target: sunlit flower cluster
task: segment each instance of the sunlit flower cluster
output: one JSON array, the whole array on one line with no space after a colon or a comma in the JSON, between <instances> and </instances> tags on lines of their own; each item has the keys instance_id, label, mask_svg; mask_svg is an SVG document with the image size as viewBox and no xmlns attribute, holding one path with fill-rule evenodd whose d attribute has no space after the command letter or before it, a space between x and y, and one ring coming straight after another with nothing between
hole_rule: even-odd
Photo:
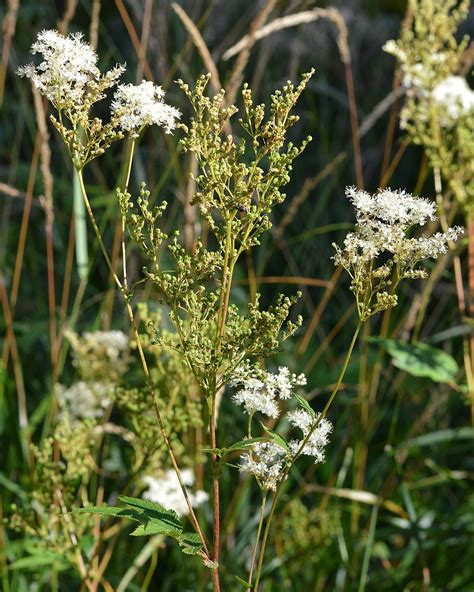
<instances>
[{"instance_id":1,"label":"sunlit flower cluster","mask_svg":"<svg viewBox=\"0 0 474 592\"><path fill-rule=\"evenodd\" d=\"M248 362L240 367L235 371L230 384L232 386L242 386L233 396L233 400L236 404L243 405L247 413L252 414L259 412L273 418L278 418L280 411L277 399L286 400L292 396L295 386L301 386L306 384L306 377L302 374L298 375L291 373L289 369L281 366L276 374L264 371L255 367L251 367Z\"/></svg>"},{"instance_id":2,"label":"sunlit flower cluster","mask_svg":"<svg viewBox=\"0 0 474 592\"><path fill-rule=\"evenodd\" d=\"M313 416L303 409L298 409L288 412L287 417L292 426L301 430L304 437L300 440L295 439L289 442L289 446L293 455L299 453L305 455L315 457L315 463L321 463L325 460L324 449L329 441L329 435L332 431L332 425L330 421L318 414ZM309 435L307 442L303 440Z\"/></svg>"},{"instance_id":3,"label":"sunlit flower cluster","mask_svg":"<svg viewBox=\"0 0 474 592\"><path fill-rule=\"evenodd\" d=\"M437 84L432 91L432 97L434 102L445 110L448 119L452 120L456 120L461 116L474 111L474 91L470 89L465 78L458 76L450 76Z\"/></svg>"},{"instance_id":4,"label":"sunlit flower cluster","mask_svg":"<svg viewBox=\"0 0 474 592\"><path fill-rule=\"evenodd\" d=\"M31 48L31 54L42 54L43 60L38 66L32 63L18 68L18 75L29 77L41 93L57 106L71 102L78 105L83 101L89 82L98 78L100 73L97 67L98 56L90 44L83 41L83 33L74 33L66 37L54 30L44 30L39 33L36 41Z\"/></svg>"},{"instance_id":5,"label":"sunlit flower cluster","mask_svg":"<svg viewBox=\"0 0 474 592\"><path fill-rule=\"evenodd\" d=\"M172 509L180 516L187 515L189 510L178 480L176 473L173 469L169 469L164 473L162 477L145 476L143 480L148 488L142 495L143 498L152 501L161 505L167 509ZM193 508L197 508L208 500L208 494L202 490L192 491L188 491L188 496ZM181 471L181 477L186 488L192 487L194 483L194 475L191 469L185 469Z\"/></svg>"},{"instance_id":6,"label":"sunlit flower cluster","mask_svg":"<svg viewBox=\"0 0 474 592\"><path fill-rule=\"evenodd\" d=\"M53 29L39 33L37 40L32 46L31 53L42 55L43 61L37 65L32 63L18 68L18 75L30 78L40 93L47 97L61 114L62 110L72 125L73 136L65 125L63 118L53 122L76 157L81 152L81 145L78 141L77 128L78 123L87 130L89 139L93 144L85 150L88 156L101 154L111 142L122 137L122 132L126 132L135 137L144 126L157 125L163 127L167 133L171 132L180 116L180 112L164 102L164 90L149 81L143 81L140 85L119 84L111 104L111 122L105 126L99 118L89 119L89 112L93 104L106 96L105 91L115 86L125 70L124 66L118 65L103 75L97 67L98 57L93 47L84 41L82 33L74 33L66 37Z\"/></svg>"},{"instance_id":7,"label":"sunlit flower cluster","mask_svg":"<svg viewBox=\"0 0 474 592\"><path fill-rule=\"evenodd\" d=\"M180 112L175 108L166 104L163 100L165 94L162 88L149 81L144 81L138 86L130 84L124 85L119 85L116 92L111 106L111 110L118 124L122 130L133 134L136 133L145 126L154 124L163 127L168 134L176 127L176 120L180 118Z\"/></svg>"},{"instance_id":8,"label":"sunlit flower cluster","mask_svg":"<svg viewBox=\"0 0 474 592\"><path fill-rule=\"evenodd\" d=\"M429 236L409 237L408 233L413 228L436 220L434 204L425 199L412 196L404 191L382 190L373 195L351 187L346 190L346 194L356 209L356 230L347 234L342 247L334 244L336 251L334 258L335 264L343 266L349 273L352 280L351 289L355 293L360 317L363 320L375 313L395 305L397 300L393 290L401 279L426 277L425 270L417 267L420 261L429 258L434 259L447 252L449 242L454 242L464 230L459 227L450 228L445 232L439 232Z\"/></svg>"}]
</instances>

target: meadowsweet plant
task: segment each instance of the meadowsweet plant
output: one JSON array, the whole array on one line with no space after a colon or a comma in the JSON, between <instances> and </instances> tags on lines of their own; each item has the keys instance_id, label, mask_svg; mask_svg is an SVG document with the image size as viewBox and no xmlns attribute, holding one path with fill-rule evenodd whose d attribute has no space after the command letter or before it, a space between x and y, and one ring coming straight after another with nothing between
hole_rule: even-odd
<instances>
[{"instance_id":1,"label":"meadowsweet plant","mask_svg":"<svg viewBox=\"0 0 474 592\"><path fill-rule=\"evenodd\" d=\"M136 86L117 82L125 73L123 65L101 75L95 51L76 34L66 38L55 31L44 31L31 50L42 55L42 63L19 68L57 110L51 121L63 139L79 178L84 202L106 264L123 299L131 326L131 339L121 333L69 334L79 381L58 391L62 412L59 427L40 460L55 477L55 491L71 491L54 514L68 535L72 558L87 589L96 590L103 571L96 525L94 544L83 544L67 530L76 519L81 536L95 516L104 520L104 538L115 536L110 521L134 523L133 535L174 539L185 554L195 556L210 572L213 590L219 592L223 570L221 480L227 470L252 479L262 504L254 543L246 555L248 572L235 575L244 589L259 591L268 539L277 505L291 469L305 455L316 464L323 463L333 425L326 416L343 380L362 323L375 314L396 304L396 288L402 279L424 277L419 261L439 256L462 231L457 227L429 236L412 236L419 227L436 218L434 204L401 191L383 190L374 195L351 188L346 191L356 210L357 224L333 258L349 272L360 318L336 381L322 410L314 411L301 390L308 380L284 366L272 371L271 358L303 323L291 310L298 297L278 295L273 305L265 308L259 293L250 303L238 305L233 300L234 275L240 258L259 245L262 235L270 229L273 209L283 202L294 162L311 140L310 136L298 144L288 140L289 129L299 121L293 110L314 71L305 74L298 85L288 82L271 96L269 105L255 103L250 87L242 86L241 109L227 103L224 91L208 96L209 76L200 76L194 86L178 81L193 114L181 122L181 112L164 102L164 90L147 80ZM155 203L144 182L136 194L129 185L135 147L144 129L152 124L177 135L182 149L197 162L192 200L201 218L200 232L191 248L185 248L178 229L168 235L160 226L166 203ZM122 270L115 269L90 203L83 175L84 167L122 138L129 142L125 181L116 191L122 234ZM85 496L87 477L73 488L68 480L77 460L67 443L92 433L88 448L91 468L106 430L124 439L133 451L132 474L120 496L116 490L99 504ZM129 237L140 250L144 261L142 281L146 282L152 297L140 303L141 293L129 283L125 246ZM231 434L222 431L227 398L242 412ZM97 101L109 101L110 118L106 123L92 114ZM68 465L59 468L50 463L56 440ZM123 415L121 426L111 420L112 406ZM134 377L129 385L123 378L130 371ZM132 372L141 365L141 379Z\"/></svg>"}]
</instances>

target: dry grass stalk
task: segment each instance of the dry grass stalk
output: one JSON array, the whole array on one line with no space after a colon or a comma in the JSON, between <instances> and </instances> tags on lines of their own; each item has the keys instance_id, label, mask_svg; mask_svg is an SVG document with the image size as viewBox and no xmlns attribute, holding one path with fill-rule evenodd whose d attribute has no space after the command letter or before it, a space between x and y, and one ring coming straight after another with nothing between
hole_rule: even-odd
<instances>
[{"instance_id":1,"label":"dry grass stalk","mask_svg":"<svg viewBox=\"0 0 474 592\"><path fill-rule=\"evenodd\" d=\"M232 104L235 100L238 89L242 82L243 71L248 62L250 56L250 52L256 41L256 33L265 23L276 4L276 0L267 0L266 4L256 17L252 23L244 45L237 58L236 63L230 77L229 81L226 86L227 103Z\"/></svg>"},{"instance_id":2,"label":"dry grass stalk","mask_svg":"<svg viewBox=\"0 0 474 592\"><path fill-rule=\"evenodd\" d=\"M65 9L62 20L58 22L57 28L61 34L66 35L68 31L69 26L71 22L74 17L77 6L77 0L67 0Z\"/></svg>"},{"instance_id":3,"label":"dry grass stalk","mask_svg":"<svg viewBox=\"0 0 474 592\"><path fill-rule=\"evenodd\" d=\"M128 32L136 53L137 53L138 59L145 75L149 80L153 80L154 76L148 63L134 26L123 1L124 0L115 0L115 3L122 19Z\"/></svg>"},{"instance_id":4,"label":"dry grass stalk","mask_svg":"<svg viewBox=\"0 0 474 592\"><path fill-rule=\"evenodd\" d=\"M207 70L211 74L211 78L210 82L217 93L222 87L216 65L200 32L194 23L181 6L176 3L172 3L172 7L175 12L188 32L192 40L200 55Z\"/></svg>"},{"instance_id":5,"label":"dry grass stalk","mask_svg":"<svg viewBox=\"0 0 474 592\"><path fill-rule=\"evenodd\" d=\"M146 56L146 52L148 44L149 35L151 22L152 18L153 0L146 0L143 18L141 35L140 40L140 45L143 56ZM137 66L136 82L138 85L141 81L143 76L143 63L140 59Z\"/></svg>"},{"instance_id":6,"label":"dry grass stalk","mask_svg":"<svg viewBox=\"0 0 474 592\"><path fill-rule=\"evenodd\" d=\"M2 58L0 68L0 107L2 107L5 84L6 74L8 65L11 43L15 33L16 23L19 6L19 0L8 0L8 9L2 24L3 36Z\"/></svg>"},{"instance_id":7,"label":"dry grass stalk","mask_svg":"<svg viewBox=\"0 0 474 592\"><path fill-rule=\"evenodd\" d=\"M53 176L51 172L51 151L49 145L49 136L45 110L42 98L36 87L32 86L36 118L40 140L40 156L41 158L40 167L43 180L44 198L42 203L45 213L45 224L47 256L48 296L50 323L51 359L54 376L56 371L58 356L56 325L56 308L55 287L54 264L53 233L54 216L53 199Z\"/></svg>"},{"instance_id":8,"label":"dry grass stalk","mask_svg":"<svg viewBox=\"0 0 474 592\"><path fill-rule=\"evenodd\" d=\"M254 39L255 42L271 34L284 29L312 22L327 15L325 9L316 8L311 10L305 11L275 19L270 23L260 28L255 32ZM222 58L225 62L245 48L249 40L249 35L246 35L231 47L223 54Z\"/></svg>"},{"instance_id":9,"label":"dry grass stalk","mask_svg":"<svg viewBox=\"0 0 474 592\"><path fill-rule=\"evenodd\" d=\"M89 35L91 44L96 50L98 45L98 36L99 30L100 16L101 0L93 0L91 18L90 31Z\"/></svg>"}]
</instances>

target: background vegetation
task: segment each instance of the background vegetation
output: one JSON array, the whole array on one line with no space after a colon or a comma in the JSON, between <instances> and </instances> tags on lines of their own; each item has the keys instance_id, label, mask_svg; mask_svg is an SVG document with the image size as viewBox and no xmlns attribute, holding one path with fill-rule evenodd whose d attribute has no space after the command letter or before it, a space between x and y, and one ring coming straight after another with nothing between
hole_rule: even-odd
<instances>
[{"instance_id":1,"label":"background vegetation","mask_svg":"<svg viewBox=\"0 0 474 592\"><path fill-rule=\"evenodd\" d=\"M137 80L150 79L165 87L168 103L180 107L185 122L190 109L173 81L179 77L191 85L202 72L211 71L215 88L221 84L232 95L244 79L251 85L257 101L266 101L275 88L315 66L316 72L296 109L302 120L290 131L296 140L310 134L314 140L296 163L286 202L274 211L273 227L251 259L239 268L239 288L232 296L238 303L260 290L269 304L277 290L291 295L299 288L303 294L297 308L305 323L275 361L307 374L311 400L316 409L333 384L356 322L353 301L346 279L332 264L332 242L339 240L353 223L353 213L343 193L347 184L371 189L390 186L433 198L435 192L433 176L422 148L407 143L397 120L404 93L394 59L380 48L410 21L403 0L331 2L304 0L180 0L176 5L164 0L71 0L67 2L11 0L0 8L4 26L0 86L2 121L0 132L0 268L1 326L0 413L2 515L8 515L11 503L25 504L36 478L29 472L25 440L40 443L48 434L56 382L69 383L74 372L63 335L66 326L78 332L112 328L128 329L124 310L89 229L74 223L74 175L57 134L48 125L48 139L34 108L30 85L15 75L38 31L44 28L85 32L108 66L125 61ZM334 427L325 465L301 465L272 530L271 550L263 584L265 590L474 590L474 499L473 420L463 372L463 337L472 333L472 322L459 312L451 254L435 264L429 280L404 284L398 308L369 324L330 414ZM135 187L145 179L154 199L170 203L163 222L165 231L182 225L187 246L192 245L198 215L188 202L193 189L189 176L191 163L178 148L179 133L166 137L157 129L149 129L139 143L130 184ZM2 590L80 590L78 577L56 562L19 562L29 556L28 539L0 526ZM114 188L125 172L117 169L121 147L115 147L89 167L87 183L110 250L118 257L117 228L119 217ZM258 519L248 513L250 488L236 484L236 472L229 473L223 492L227 523L224 546L228 572L237 572ZM171 545L154 550L127 589L204 590L206 578L196 582L194 569L182 569L182 555ZM438 347L451 356L436 364L387 352L368 338L381 335L409 343L421 342ZM122 538L106 571L106 582L115 590L128 564L141 552L143 539ZM264 23L302 12L308 22L279 30L247 45L247 51L229 57L229 49ZM126 473L125 455L97 479L110 492ZM222 405L223 432L232 431L235 411L226 399ZM137 279L141 264L138 251L129 252L130 280ZM458 33L474 33L474 11ZM110 442L108 453L113 459L115 443ZM225 591L235 585L230 575Z\"/></svg>"}]
</instances>

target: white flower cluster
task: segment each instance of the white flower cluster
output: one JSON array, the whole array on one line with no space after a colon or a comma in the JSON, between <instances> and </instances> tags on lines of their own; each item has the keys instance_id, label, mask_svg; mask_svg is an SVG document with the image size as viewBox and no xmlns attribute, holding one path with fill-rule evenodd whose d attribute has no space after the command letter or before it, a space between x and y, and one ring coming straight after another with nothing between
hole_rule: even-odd
<instances>
[{"instance_id":1,"label":"white flower cluster","mask_svg":"<svg viewBox=\"0 0 474 592\"><path fill-rule=\"evenodd\" d=\"M422 225L429 221L436 221L436 207L434 203L426 198L414 197L404 190L398 190L394 191L390 189L380 190L373 195L353 187L346 187L346 196L350 199L356 210L357 222L363 222L366 217L379 219L390 224L399 224L406 228L415 225Z\"/></svg>"},{"instance_id":2,"label":"white flower cluster","mask_svg":"<svg viewBox=\"0 0 474 592\"><path fill-rule=\"evenodd\" d=\"M347 270L352 280L351 289L355 295L359 317L363 322L373 315L396 305L397 299L394 289L403 278L426 278L426 271L417 267L420 261L429 258L435 258L448 251L448 242L455 242L464 229L458 227L450 228L445 232L439 232L430 236L408 237L408 231L417 226L423 226L426 222L436 220L434 204L425 199L412 196L404 191L380 190L374 195L351 187L346 189L346 193L356 209L357 225L355 231L347 234L342 247L333 244L336 252L333 258L336 265L340 265ZM379 256L383 256L383 263L377 266Z\"/></svg>"},{"instance_id":3,"label":"white flower cluster","mask_svg":"<svg viewBox=\"0 0 474 592\"><path fill-rule=\"evenodd\" d=\"M292 427L299 428L304 432L302 441L294 439L286 445L277 441L255 442L241 457L240 470L254 475L263 490L275 490L285 473L285 469L301 454L315 456L315 463L324 461L324 447L328 442L328 436L332 428L331 423L323 417L317 425L319 416L312 416L309 412L301 409L288 412L287 417ZM278 400L288 400L293 397L295 387L305 385L307 380L303 374L297 375L285 367L280 367L275 374L263 370L247 362L236 370L230 384L234 386L243 386L232 398L235 403L242 406L251 417L256 411L273 418L278 418L280 414ZM301 398L296 397L300 406L302 403ZM303 447L303 441L307 436L308 438Z\"/></svg>"},{"instance_id":4,"label":"white flower cluster","mask_svg":"<svg viewBox=\"0 0 474 592\"><path fill-rule=\"evenodd\" d=\"M128 350L129 346L129 338L124 332L117 330L110 331L106 331L84 332L81 337L83 346L90 350L103 350L106 354L112 363L115 363L122 354Z\"/></svg>"},{"instance_id":5,"label":"white flower cluster","mask_svg":"<svg viewBox=\"0 0 474 592\"><path fill-rule=\"evenodd\" d=\"M407 97L419 99L425 111L429 108L430 99L440 108L439 121L441 126L450 127L461 117L474 111L474 92L469 86L465 78L457 75L446 75L448 56L446 52L431 53L423 56L424 62L413 61L413 56L408 54L395 40L388 40L383 47L384 51L396 57L400 64L403 84L407 87ZM401 118L401 127L406 128L408 114L404 108ZM421 110L416 117L425 119L429 116Z\"/></svg>"},{"instance_id":6,"label":"white flower cluster","mask_svg":"<svg viewBox=\"0 0 474 592\"><path fill-rule=\"evenodd\" d=\"M301 450L300 454L314 457L317 464L325 461L324 447L329 443L329 435L332 431L332 425L330 421L318 414L313 417L306 411L302 409L291 410L287 415L289 421L292 426L301 430L303 434L303 439L299 440L293 440L288 443L294 456ZM308 441L303 445L304 439L312 431Z\"/></svg>"},{"instance_id":7,"label":"white flower cluster","mask_svg":"<svg viewBox=\"0 0 474 592\"><path fill-rule=\"evenodd\" d=\"M458 76L448 76L434 87L432 94L433 101L441 106L447 113L448 119L453 120L457 120L460 116L468 114L474 110L474 91L470 89L465 78Z\"/></svg>"},{"instance_id":8,"label":"white flower cluster","mask_svg":"<svg viewBox=\"0 0 474 592\"><path fill-rule=\"evenodd\" d=\"M461 227L450 228L446 233L437 233L429 237L407 238L407 231L414 226L422 226L428 221L436 220L434 204L426 199L413 196L404 191L394 191L390 189L384 189L373 195L349 186L346 190L346 194L356 208L357 230L347 235L342 249L336 245L335 263L340 264L349 270L355 266L370 262L383 253L391 253L401 272L411 270L421 259L434 258L447 252L448 242L455 241L463 231Z\"/></svg>"},{"instance_id":9,"label":"white flower cluster","mask_svg":"<svg viewBox=\"0 0 474 592\"><path fill-rule=\"evenodd\" d=\"M257 442L252 446L251 451L247 452L241 456L241 463L240 470L254 475L263 490L275 490L282 477L288 454L282 447L272 442Z\"/></svg>"},{"instance_id":10,"label":"white flower cluster","mask_svg":"<svg viewBox=\"0 0 474 592\"><path fill-rule=\"evenodd\" d=\"M187 515L189 510L178 480L176 473L173 469L168 469L161 478L157 478L150 476L145 476L143 479L149 489L143 493L143 498L152 501L161 505L167 509L172 509L180 516ZM200 489L194 492L188 490L188 494L192 507L197 508L208 500L208 494ZM194 484L194 476L191 469L183 469L181 473L182 480L187 488Z\"/></svg>"},{"instance_id":11,"label":"white flower cluster","mask_svg":"<svg viewBox=\"0 0 474 592\"><path fill-rule=\"evenodd\" d=\"M82 419L95 418L99 418L103 415L104 410L111 402L111 398L113 394L114 385L109 382L89 381L81 381L73 383L68 389L64 385L56 384L56 395L61 411L61 415L67 416L70 421L74 423Z\"/></svg>"},{"instance_id":12,"label":"white flower cluster","mask_svg":"<svg viewBox=\"0 0 474 592\"><path fill-rule=\"evenodd\" d=\"M83 41L82 33L75 33L65 37L55 30L44 30L39 33L36 41L31 48L31 54L43 54L43 61L37 66L32 63L18 68L18 75L30 78L40 92L56 105L65 103L69 100L78 105L83 100L89 82L98 78L100 73L97 67L98 56L90 44Z\"/></svg>"},{"instance_id":13,"label":"white flower cluster","mask_svg":"<svg viewBox=\"0 0 474 592\"><path fill-rule=\"evenodd\" d=\"M88 111L91 105L105 96L103 91L114 86L125 70L120 64L102 76L97 66L98 57L93 47L84 41L82 33L74 33L66 37L54 30L45 30L39 33L36 41L31 48L32 54L42 54L43 60L38 66L32 63L18 68L18 75L30 78L39 91L50 100L58 110L66 109L66 114ZM111 105L112 121L113 128L128 132L134 136L145 126L154 124L163 127L167 133L171 132L180 116L180 112L164 102L164 90L149 81L144 81L139 85L119 84Z\"/></svg>"},{"instance_id":14,"label":"white flower cluster","mask_svg":"<svg viewBox=\"0 0 474 592\"><path fill-rule=\"evenodd\" d=\"M246 412L252 415L258 412L273 418L278 418L280 411L278 403L278 398L281 400L290 399L293 393L294 387L306 384L306 379L303 374L297 375L290 372L288 368L284 367L280 367L277 374L270 373L254 367L252 368L248 362L235 370L230 386L243 386L233 397L235 403L244 406Z\"/></svg>"},{"instance_id":15,"label":"white flower cluster","mask_svg":"<svg viewBox=\"0 0 474 592\"><path fill-rule=\"evenodd\" d=\"M168 105L163 101L164 93L163 89L159 86L154 85L152 82L143 80L141 84L137 86L131 84L123 85L119 84L111 106L112 114L116 117L117 124L122 130L135 134L144 126L154 124L163 127L166 133L170 133L176 126L176 120L180 118L181 114L176 108Z\"/></svg>"},{"instance_id":16,"label":"white flower cluster","mask_svg":"<svg viewBox=\"0 0 474 592\"><path fill-rule=\"evenodd\" d=\"M104 410L112 401L115 388L128 368L130 360L128 352L129 348L129 338L124 332L116 331L105 331L85 332L80 336L72 331L66 331L65 336L71 344L73 355L73 363L78 373L80 379L69 387L62 385L57 385L57 395L62 415L68 415L72 422L87 418L100 418Z\"/></svg>"}]
</instances>

